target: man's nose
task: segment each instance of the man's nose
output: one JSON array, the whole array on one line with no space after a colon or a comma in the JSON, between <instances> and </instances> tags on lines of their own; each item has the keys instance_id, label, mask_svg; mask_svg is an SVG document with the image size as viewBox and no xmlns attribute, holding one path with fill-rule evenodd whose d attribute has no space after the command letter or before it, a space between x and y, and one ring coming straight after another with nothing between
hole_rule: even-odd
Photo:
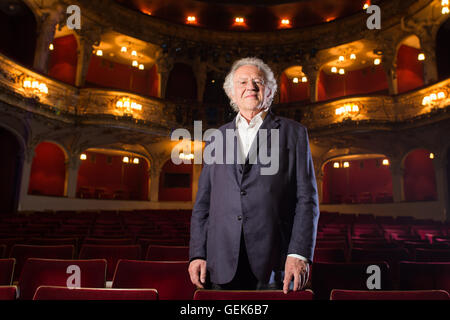
<instances>
[{"instance_id":1,"label":"man's nose","mask_svg":"<svg viewBox=\"0 0 450 320\"><path fill-rule=\"evenodd\" d=\"M248 81L247 85L246 83L246 88L247 90L258 91L258 87L256 83L253 81Z\"/></svg>"}]
</instances>

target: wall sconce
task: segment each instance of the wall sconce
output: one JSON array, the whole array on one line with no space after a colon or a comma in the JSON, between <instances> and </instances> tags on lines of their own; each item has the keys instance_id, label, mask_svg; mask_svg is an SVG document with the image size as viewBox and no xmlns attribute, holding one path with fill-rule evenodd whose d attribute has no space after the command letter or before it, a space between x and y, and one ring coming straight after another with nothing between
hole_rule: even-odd
<instances>
[{"instance_id":1,"label":"wall sconce","mask_svg":"<svg viewBox=\"0 0 450 320\"><path fill-rule=\"evenodd\" d=\"M443 15L448 14L449 14L450 10L449 9L449 1L447 0L442 0L441 3L442 8L441 12Z\"/></svg>"},{"instance_id":2,"label":"wall sconce","mask_svg":"<svg viewBox=\"0 0 450 320\"><path fill-rule=\"evenodd\" d=\"M29 77L24 77L22 81L22 85L26 92L37 94L48 94L48 88L46 84L42 82L40 82L33 78Z\"/></svg>"},{"instance_id":3,"label":"wall sconce","mask_svg":"<svg viewBox=\"0 0 450 320\"><path fill-rule=\"evenodd\" d=\"M134 158L133 160L133 164L139 164L139 158Z\"/></svg>"},{"instance_id":4,"label":"wall sconce","mask_svg":"<svg viewBox=\"0 0 450 320\"><path fill-rule=\"evenodd\" d=\"M434 159L434 153L430 153L429 156L430 159Z\"/></svg>"},{"instance_id":5,"label":"wall sconce","mask_svg":"<svg viewBox=\"0 0 450 320\"><path fill-rule=\"evenodd\" d=\"M349 166L349 162L347 161L346 161L343 163L343 167L346 168L350 167Z\"/></svg>"},{"instance_id":6,"label":"wall sconce","mask_svg":"<svg viewBox=\"0 0 450 320\"><path fill-rule=\"evenodd\" d=\"M342 68L339 69L339 74L342 75L346 74L345 73L345 70Z\"/></svg>"},{"instance_id":7,"label":"wall sconce","mask_svg":"<svg viewBox=\"0 0 450 320\"><path fill-rule=\"evenodd\" d=\"M302 82L307 82L307 77L305 76L302 77Z\"/></svg>"},{"instance_id":8,"label":"wall sconce","mask_svg":"<svg viewBox=\"0 0 450 320\"><path fill-rule=\"evenodd\" d=\"M374 65L379 65L381 63L381 59L380 58L376 58L375 60L374 58Z\"/></svg>"},{"instance_id":9,"label":"wall sconce","mask_svg":"<svg viewBox=\"0 0 450 320\"><path fill-rule=\"evenodd\" d=\"M446 98L446 93L443 91L441 91L437 93L433 93L428 95L423 98L422 103L423 106L430 105L437 103L437 102Z\"/></svg>"},{"instance_id":10,"label":"wall sconce","mask_svg":"<svg viewBox=\"0 0 450 320\"><path fill-rule=\"evenodd\" d=\"M129 163L129 157L125 156L125 158L124 156L122 160L123 162L124 163Z\"/></svg>"},{"instance_id":11,"label":"wall sconce","mask_svg":"<svg viewBox=\"0 0 450 320\"><path fill-rule=\"evenodd\" d=\"M336 67L332 67L331 70L332 73L337 73L337 68Z\"/></svg>"},{"instance_id":12,"label":"wall sconce","mask_svg":"<svg viewBox=\"0 0 450 320\"><path fill-rule=\"evenodd\" d=\"M129 98L127 97L121 97L120 99L116 101L116 107L123 110L124 113L130 114L134 112L135 111L141 111L142 109L142 105L137 103Z\"/></svg>"},{"instance_id":13,"label":"wall sconce","mask_svg":"<svg viewBox=\"0 0 450 320\"><path fill-rule=\"evenodd\" d=\"M83 153L83 154L80 155L80 160L86 160L87 159L87 155Z\"/></svg>"},{"instance_id":14,"label":"wall sconce","mask_svg":"<svg viewBox=\"0 0 450 320\"><path fill-rule=\"evenodd\" d=\"M352 60L356 60L356 56L353 52L350 56L351 61Z\"/></svg>"},{"instance_id":15,"label":"wall sconce","mask_svg":"<svg viewBox=\"0 0 450 320\"><path fill-rule=\"evenodd\" d=\"M300 80L296 77L295 77L292 79L293 83L298 83L299 81Z\"/></svg>"},{"instance_id":16,"label":"wall sconce","mask_svg":"<svg viewBox=\"0 0 450 320\"><path fill-rule=\"evenodd\" d=\"M187 22L188 24L192 24L196 23L196 17L194 16L188 16L187 18Z\"/></svg>"},{"instance_id":17,"label":"wall sconce","mask_svg":"<svg viewBox=\"0 0 450 320\"><path fill-rule=\"evenodd\" d=\"M418 56L418 60L421 61L425 60L425 54L423 53L419 53Z\"/></svg>"},{"instance_id":18,"label":"wall sconce","mask_svg":"<svg viewBox=\"0 0 450 320\"><path fill-rule=\"evenodd\" d=\"M351 114L355 114L359 112L359 106L356 104L346 104L343 106L335 109L335 114L338 115L338 116L343 114L346 115L350 116Z\"/></svg>"},{"instance_id":19,"label":"wall sconce","mask_svg":"<svg viewBox=\"0 0 450 320\"><path fill-rule=\"evenodd\" d=\"M388 166L389 164L389 160L387 159L383 159L382 163L383 165Z\"/></svg>"},{"instance_id":20,"label":"wall sconce","mask_svg":"<svg viewBox=\"0 0 450 320\"><path fill-rule=\"evenodd\" d=\"M339 168L340 167L340 163L338 162L334 162L333 164L333 168Z\"/></svg>"}]
</instances>

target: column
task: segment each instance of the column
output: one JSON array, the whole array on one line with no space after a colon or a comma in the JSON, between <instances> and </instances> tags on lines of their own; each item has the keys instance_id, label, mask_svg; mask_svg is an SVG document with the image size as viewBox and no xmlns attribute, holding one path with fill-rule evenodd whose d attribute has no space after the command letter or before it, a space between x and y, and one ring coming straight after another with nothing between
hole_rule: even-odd
<instances>
[{"instance_id":1,"label":"column","mask_svg":"<svg viewBox=\"0 0 450 320\"><path fill-rule=\"evenodd\" d=\"M203 98L206 84L207 76L207 68L206 63L202 62L197 62L199 63L194 64L194 70L197 82L197 101L199 102L203 102Z\"/></svg>"},{"instance_id":2,"label":"column","mask_svg":"<svg viewBox=\"0 0 450 320\"><path fill-rule=\"evenodd\" d=\"M159 192L159 178L161 169L158 163L152 163L149 172L150 180L149 197L150 201L154 202L158 202Z\"/></svg>"},{"instance_id":3,"label":"column","mask_svg":"<svg viewBox=\"0 0 450 320\"><path fill-rule=\"evenodd\" d=\"M306 75L308 79L310 94L310 101L313 102L317 102L318 100L318 86L320 71L320 67L317 65L312 61L311 62L309 62L313 64L308 64L303 66L302 70Z\"/></svg>"},{"instance_id":4,"label":"column","mask_svg":"<svg viewBox=\"0 0 450 320\"><path fill-rule=\"evenodd\" d=\"M398 94L397 75L396 55L396 51L390 47L388 48L385 47L383 51L382 66L386 74L388 85L389 93L390 95L394 95ZM394 46L395 49L395 45L391 45Z\"/></svg>"},{"instance_id":5,"label":"column","mask_svg":"<svg viewBox=\"0 0 450 320\"><path fill-rule=\"evenodd\" d=\"M62 19L63 12L61 7L57 7L59 8L50 10L41 17L42 19L38 22L37 31L38 35L36 45L33 67L37 71L44 74L48 74L48 64L50 51L49 48L50 44L53 42L55 33L56 26Z\"/></svg>"},{"instance_id":6,"label":"column","mask_svg":"<svg viewBox=\"0 0 450 320\"><path fill-rule=\"evenodd\" d=\"M156 59L157 69L159 80L158 98L165 98L167 85L168 80L171 69L172 71L173 65L173 59L166 54L161 52L158 53Z\"/></svg>"},{"instance_id":7,"label":"column","mask_svg":"<svg viewBox=\"0 0 450 320\"><path fill-rule=\"evenodd\" d=\"M93 50L93 46L100 44L101 35L101 31L97 29L84 29L86 27L85 26L78 32L79 38L79 47L77 52L78 56L77 65L76 75L76 79L75 83L77 87L83 87L85 83L86 78Z\"/></svg>"},{"instance_id":8,"label":"column","mask_svg":"<svg viewBox=\"0 0 450 320\"><path fill-rule=\"evenodd\" d=\"M446 166L445 160L435 154L435 157L433 161L435 176L437 196L437 200L442 208L442 219L447 221L450 219L448 211L446 213L447 207L448 200L449 202L447 188L450 186L447 186L447 177L445 168Z\"/></svg>"},{"instance_id":9,"label":"column","mask_svg":"<svg viewBox=\"0 0 450 320\"><path fill-rule=\"evenodd\" d=\"M78 172L81 162L81 161L78 154L74 154L76 155L71 155L67 161L66 162L66 177L64 195L68 197L69 198L76 198L77 181L78 177Z\"/></svg>"},{"instance_id":10,"label":"column","mask_svg":"<svg viewBox=\"0 0 450 320\"><path fill-rule=\"evenodd\" d=\"M435 41L431 37L427 35L420 38L422 50L425 55L425 60L423 61L424 73L424 81L425 85L429 85L438 81L438 73L436 59L436 50Z\"/></svg>"},{"instance_id":11,"label":"column","mask_svg":"<svg viewBox=\"0 0 450 320\"><path fill-rule=\"evenodd\" d=\"M23 161L22 172L19 192L19 196L18 211L22 211L22 205L28 193L29 184L32 165L32 163L34 156L34 147L36 146L28 146L23 155L22 154Z\"/></svg>"},{"instance_id":12,"label":"column","mask_svg":"<svg viewBox=\"0 0 450 320\"><path fill-rule=\"evenodd\" d=\"M390 161L390 165L389 167L391 172L392 178L393 200L395 202L401 202L405 200L404 195L404 182L403 178L404 174L404 170L402 167L401 160L399 159L391 159Z\"/></svg>"}]
</instances>

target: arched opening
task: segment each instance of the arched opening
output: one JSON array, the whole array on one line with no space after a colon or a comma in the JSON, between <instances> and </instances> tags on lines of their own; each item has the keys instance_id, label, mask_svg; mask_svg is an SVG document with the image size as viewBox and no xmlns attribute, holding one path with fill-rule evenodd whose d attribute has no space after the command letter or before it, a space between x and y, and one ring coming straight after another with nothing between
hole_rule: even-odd
<instances>
[{"instance_id":1,"label":"arched opening","mask_svg":"<svg viewBox=\"0 0 450 320\"><path fill-rule=\"evenodd\" d=\"M389 162L386 162L387 158L381 155L372 155L358 155L336 158L328 161L323 167L324 172L322 189L323 194L322 201L325 204L344 204L367 203L380 203L393 202L392 187L392 177L389 168Z\"/></svg>"},{"instance_id":2,"label":"arched opening","mask_svg":"<svg viewBox=\"0 0 450 320\"><path fill-rule=\"evenodd\" d=\"M397 80L398 92L401 93L409 91L424 85L423 61L419 59L419 54L422 53L419 39L416 35L411 35L402 41L397 52Z\"/></svg>"},{"instance_id":3,"label":"arched opening","mask_svg":"<svg viewBox=\"0 0 450 320\"><path fill-rule=\"evenodd\" d=\"M14 134L0 126L0 146L3 155L0 158L0 213L10 213L16 211L18 200L22 166L21 159L21 147L19 142Z\"/></svg>"},{"instance_id":4,"label":"arched opening","mask_svg":"<svg viewBox=\"0 0 450 320\"><path fill-rule=\"evenodd\" d=\"M21 64L27 67L32 68L34 61L34 57L37 39L37 24L33 13L22 0L11 0L9 1L0 1L0 28L3 32L0 32L0 52Z\"/></svg>"},{"instance_id":5,"label":"arched opening","mask_svg":"<svg viewBox=\"0 0 450 320\"><path fill-rule=\"evenodd\" d=\"M296 102L305 101L309 101L310 95L310 83L307 77L302 70L302 66L293 66L286 69L282 74L280 78L280 103Z\"/></svg>"},{"instance_id":6,"label":"arched opening","mask_svg":"<svg viewBox=\"0 0 450 320\"><path fill-rule=\"evenodd\" d=\"M423 149L417 149L410 152L404 159L404 173L403 177L404 181L404 185L405 201L433 201L437 200L437 193L435 171L432 157L430 151Z\"/></svg>"},{"instance_id":7,"label":"arched opening","mask_svg":"<svg viewBox=\"0 0 450 320\"><path fill-rule=\"evenodd\" d=\"M163 166L160 174L159 185L159 201L192 201L192 188L193 166L192 164L184 164L176 165L169 159Z\"/></svg>"},{"instance_id":8,"label":"arched opening","mask_svg":"<svg viewBox=\"0 0 450 320\"><path fill-rule=\"evenodd\" d=\"M29 185L28 194L33 195L58 196L60 197L64 196L64 189L66 174L66 167L65 163L66 157L64 151L57 144L49 142L42 142L35 148L35 152L32 164Z\"/></svg>"},{"instance_id":9,"label":"arched opening","mask_svg":"<svg viewBox=\"0 0 450 320\"><path fill-rule=\"evenodd\" d=\"M373 94L388 94L388 85L385 71L381 65L375 65L365 60L361 61L357 60L358 61L344 68L336 67L337 64L328 64L322 68L319 75L318 88L318 100L321 101L354 95ZM338 73L340 69L343 69L343 74Z\"/></svg>"},{"instance_id":10,"label":"arched opening","mask_svg":"<svg viewBox=\"0 0 450 320\"><path fill-rule=\"evenodd\" d=\"M441 26L438 31L436 38L436 60L438 71L439 81L449 78L450 76L450 63L449 59L450 55L450 44L448 40L450 37L450 19L447 19Z\"/></svg>"},{"instance_id":11,"label":"arched opening","mask_svg":"<svg viewBox=\"0 0 450 320\"><path fill-rule=\"evenodd\" d=\"M186 100L197 101L197 86L196 79L191 67L189 65L182 63L175 63L174 66L169 75L166 92L166 98L170 99L179 100Z\"/></svg>"},{"instance_id":12,"label":"arched opening","mask_svg":"<svg viewBox=\"0 0 450 320\"><path fill-rule=\"evenodd\" d=\"M74 35L71 34L59 37L58 37L53 40L53 45L54 49L50 51L49 68L49 76L50 76L63 82L73 85L75 84L76 73L77 67L77 47L78 49L77 41Z\"/></svg>"},{"instance_id":13,"label":"arched opening","mask_svg":"<svg viewBox=\"0 0 450 320\"><path fill-rule=\"evenodd\" d=\"M122 200L129 200L148 201L148 183L149 179L148 172L149 166L146 159L140 155L117 150L99 149L88 149L80 155L81 163L78 171L77 188L77 198L99 199Z\"/></svg>"},{"instance_id":14,"label":"arched opening","mask_svg":"<svg viewBox=\"0 0 450 320\"><path fill-rule=\"evenodd\" d=\"M205 88L203 98L203 102L209 104L214 104L227 105L229 104L229 100L224 91L223 86L225 78L223 74L216 72L212 71L207 73L207 79L205 84Z\"/></svg>"}]
</instances>

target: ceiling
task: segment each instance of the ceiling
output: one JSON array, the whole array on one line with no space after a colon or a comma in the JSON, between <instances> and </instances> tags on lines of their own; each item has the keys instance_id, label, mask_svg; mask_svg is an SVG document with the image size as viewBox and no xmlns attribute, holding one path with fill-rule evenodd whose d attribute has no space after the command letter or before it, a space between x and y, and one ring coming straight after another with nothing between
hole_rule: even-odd
<instances>
[{"instance_id":1,"label":"ceiling","mask_svg":"<svg viewBox=\"0 0 450 320\"><path fill-rule=\"evenodd\" d=\"M129 8L157 18L180 24L187 24L187 16L196 16L196 22L191 24L197 27L226 31L246 31L261 32L272 31L285 28L301 28L316 25L352 15L362 11L365 3L376 2L372 0L306 0L299 1L279 0L152 0L113 0ZM244 17L245 23L237 24L233 21L237 17ZM280 23L282 19L289 19L291 26L284 26Z\"/></svg>"}]
</instances>

